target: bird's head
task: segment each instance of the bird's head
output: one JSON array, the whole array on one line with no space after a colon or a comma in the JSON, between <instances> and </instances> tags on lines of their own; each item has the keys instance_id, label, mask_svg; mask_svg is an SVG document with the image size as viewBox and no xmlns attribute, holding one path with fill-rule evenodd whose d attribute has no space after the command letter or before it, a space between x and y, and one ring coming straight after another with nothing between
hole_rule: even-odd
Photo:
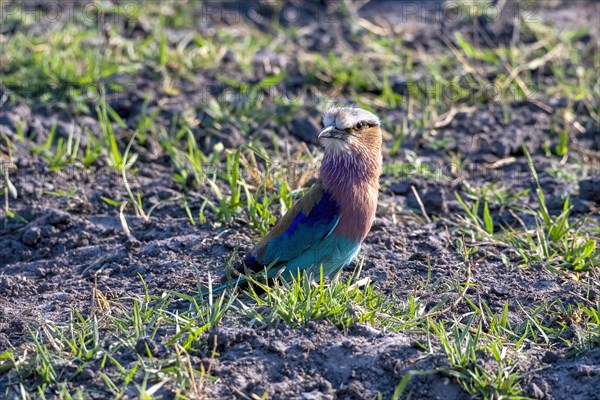
<instances>
[{"instance_id":1,"label":"bird's head","mask_svg":"<svg viewBox=\"0 0 600 400\"><path fill-rule=\"evenodd\" d=\"M346 153L350 153L358 152L362 153L367 152L373 153L380 157L381 153L381 146L382 138L379 119L373 113L357 107L333 107L324 112L323 117L324 128L320 132L318 137L320 142L323 146L326 154L339 155Z\"/></svg>"}]
</instances>

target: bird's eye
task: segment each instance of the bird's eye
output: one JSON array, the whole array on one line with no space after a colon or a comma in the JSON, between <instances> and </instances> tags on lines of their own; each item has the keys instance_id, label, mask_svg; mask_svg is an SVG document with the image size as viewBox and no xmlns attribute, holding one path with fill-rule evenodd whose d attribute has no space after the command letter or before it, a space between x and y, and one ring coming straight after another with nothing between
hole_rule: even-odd
<instances>
[{"instance_id":1,"label":"bird's eye","mask_svg":"<svg viewBox=\"0 0 600 400\"><path fill-rule=\"evenodd\" d=\"M363 121L361 121L356 124L354 128L356 129L354 130L360 130L364 129L367 125L367 123Z\"/></svg>"}]
</instances>

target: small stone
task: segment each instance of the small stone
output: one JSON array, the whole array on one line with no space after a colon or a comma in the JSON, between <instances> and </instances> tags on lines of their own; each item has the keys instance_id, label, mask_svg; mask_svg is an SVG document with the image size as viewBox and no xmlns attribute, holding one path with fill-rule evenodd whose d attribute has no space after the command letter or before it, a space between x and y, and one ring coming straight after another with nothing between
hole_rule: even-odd
<instances>
[{"instance_id":1,"label":"small stone","mask_svg":"<svg viewBox=\"0 0 600 400\"><path fill-rule=\"evenodd\" d=\"M399 73L393 73L388 76L388 81L392 88L394 92L401 95L405 95L409 93L410 89L411 82L403 75ZM412 76L410 79L412 82Z\"/></svg>"},{"instance_id":2,"label":"small stone","mask_svg":"<svg viewBox=\"0 0 600 400\"><path fill-rule=\"evenodd\" d=\"M492 288L492 292L499 295L507 295L509 291L509 288L505 285L500 285L502 286Z\"/></svg>"},{"instance_id":3,"label":"small stone","mask_svg":"<svg viewBox=\"0 0 600 400\"><path fill-rule=\"evenodd\" d=\"M22 243L28 246L32 247L36 245L39 241L41 237L41 231L39 227L37 226L32 226L27 228L26 228L22 235L21 239Z\"/></svg>"},{"instance_id":4,"label":"small stone","mask_svg":"<svg viewBox=\"0 0 600 400\"><path fill-rule=\"evenodd\" d=\"M274 341L267 346L268 350L274 353L278 354L282 356L285 355L287 348L285 344L282 341L276 340Z\"/></svg>"},{"instance_id":5,"label":"small stone","mask_svg":"<svg viewBox=\"0 0 600 400\"><path fill-rule=\"evenodd\" d=\"M364 337L371 338L377 337L381 335L382 331L370 325L366 324L355 324L353 328L353 333Z\"/></svg>"},{"instance_id":6,"label":"small stone","mask_svg":"<svg viewBox=\"0 0 600 400\"><path fill-rule=\"evenodd\" d=\"M395 182L390 185L387 189L390 193L400 195L406 195L411 192L411 185L414 183L410 181L398 181L400 182Z\"/></svg>"},{"instance_id":7,"label":"small stone","mask_svg":"<svg viewBox=\"0 0 600 400\"><path fill-rule=\"evenodd\" d=\"M171 250L176 252L181 250L183 246L183 245L181 242L177 241L170 241L166 243L166 247Z\"/></svg>"},{"instance_id":8,"label":"small stone","mask_svg":"<svg viewBox=\"0 0 600 400\"><path fill-rule=\"evenodd\" d=\"M394 242L392 238L387 238L385 241L384 246L385 244L386 249L391 250L395 249L394 248Z\"/></svg>"},{"instance_id":9,"label":"small stone","mask_svg":"<svg viewBox=\"0 0 600 400\"><path fill-rule=\"evenodd\" d=\"M277 53L266 50L264 50L257 53L252 59L252 63L255 71L258 76L262 76L278 74L282 71L285 71L290 61L287 56L282 53Z\"/></svg>"},{"instance_id":10,"label":"small stone","mask_svg":"<svg viewBox=\"0 0 600 400\"><path fill-rule=\"evenodd\" d=\"M543 356L541 361L545 363L550 364L554 363L560 359L559 355L554 352L550 351L547 351L544 356Z\"/></svg>"},{"instance_id":11,"label":"small stone","mask_svg":"<svg viewBox=\"0 0 600 400\"><path fill-rule=\"evenodd\" d=\"M0 112L0 133L10 135L14 135L17 129L17 125L20 125L24 132L27 132L28 128L27 120L29 122L31 115L31 111L30 107L23 103L21 103L10 109L7 107L5 111Z\"/></svg>"},{"instance_id":12,"label":"small stone","mask_svg":"<svg viewBox=\"0 0 600 400\"><path fill-rule=\"evenodd\" d=\"M48 223L54 226L59 225L66 225L70 222L71 216L68 212L62 211L63 210L53 209L55 210L51 210L49 215L47 219Z\"/></svg>"},{"instance_id":13,"label":"small stone","mask_svg":"<svg viewBox=\"0 0 600 400\"><path fill-rule=\"evenodd\" d=\"M315 119L307 115L299 116L292 119L290 129L290 133L297 138L307 143L316 144L318 141L318 134L321 128Z\"/></svg>"},{"instance_id":14,"label":"small stone","mask_svg":"<svg viewBox=\"0 0 600 400\"><path fill-rule=\"evenodd\" d=\"M301 396L302 399L307 400L312 400L323 399L325 395L316 389L309 392L303 392Z\"/></svg>"},{"instance_id":15,"label":"small stone","mask_svg":"<svg viewBox=\"0 0 600 400\"><path fill-rule=\"evenodd\" d=\"M322 380L320 384L320 389L323 393L328 394L332 393L333 391L333 386L329 381L325 380Z\"/></svg>"},{"instance_id":16,"label":"small stone","mask_svg":"<svg viewBox=\"0 0 600 400\"><path fill-rule=\"evenodd\" d=\"M543 264L539 263L535 263L530 266L531 269L537 272L541 272L545 270L545 268Z\"/></svg>"},{"instance_id":17,"label":"small stone","mask_svg":"<svg viewBox=\"0 0 600 400\"><path fill-rule=\"evenodd\" d=\"M598 297L598 295L596 291L592 289L590 289L588 295L588 300L593 301L595 301Z\"/></svg>"},{"instance_id":18,"label":"small stone","mask_svg":"<svg viewBox=\"0 0 600 400\"><path fill-rule=\"evenodd\" d=\"M221 128L219 137L223 143L227 148L235 148L239 147L244 144L245 140L243 136L237 127L231 124L227 124Z\"/></svg>"},{"instance_id":19,"label":"small stone","mask_svg":"<svg viewBox=\"0 0 600 400\"><path fill-rule=\"evenodd\" d=\"M587 179L579 181L579 193L580 191L579 197L585 200L592 201L600 204L600 178L591 179Z\"/></svg>"},{"instance_id":20,"label":"small stone","mask_svg":"<svg viewBox=\"0 0 600 400\"><path fill-rule=\"evenodd\" d=\"M228 49L223 56L222 60L224 64L225 63L235 63L238 61L238 57L237 57L235 52L231 51L231 49Z\"/></svg>"},{"instance_id":21,"label":"small stone","mask_svg":"<svg viewBox=\"0 0 600 400\"><path fill-rule=\"evenodd\" d=\"M139 240L135 239L133 236L129 236L125 244L126 249L130 252L134 253L138 253L140 251L142 244Z\"/></svg>"},{"instance_id":22,"label":"small stone","mask_svg":"<svg viewBox=\"0 0 600 400\"><path fill-rule=\"evenodd\" d=\"M446 191L442 188L432 188L423 193L419 193L423 206L428 214L433 215L443 215L449 213ZM415 195L411 191L407 198L407 206L411 208L420 210L421 207Z\"/></svg>"},{"instance_id":23,"label":"small stone","mask_svg":"<svg viewBox=\"0 0 600 400\"><path fill-rule=\"evenodd\" d=\"M152 355L156 355L158 351L158 347L155 341L148 337L141 337L137 342L135 348L136 352L141 355L148 355L148 350Z\"/></svg>"},{"instance_id":24,"label":"small stone","mask_svg":"<svg viewBox=\"0 0 600 400\"><path fill-rule=\"evenodd\" d=\"M94 379L95 378L95 374L93 370L89 368L86 368L80 373L79 378L82 380L89 381Z\"/></svg>"}]
</instances>

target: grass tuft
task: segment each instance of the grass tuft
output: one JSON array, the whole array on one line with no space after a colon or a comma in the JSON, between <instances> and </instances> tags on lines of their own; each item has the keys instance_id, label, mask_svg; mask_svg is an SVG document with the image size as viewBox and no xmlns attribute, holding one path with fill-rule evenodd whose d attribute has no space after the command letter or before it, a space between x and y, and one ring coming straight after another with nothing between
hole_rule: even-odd
<instances>
[{"instance_id":1,"label":"grass tuft","mask_svg":"<svg viewBox=\"0 0 600 400\"><path fill-rule=\"evenodd\" d=\"M341 330L346 331L354 324L368 324L381 328L396 330L410 329L419 325L425 309L424 305L411 295L403 302L393 299L388 299L376 291L372 282L367 278L360 279L360 265L344 283L339 272L327 284L321 269L319 282L315 282L313 274L302 272L290 281L277 280L270 286L257 282L253 283L266 293L260 296L251 284L248 294L255 303L252 307L241 304L242 311L253 320L265 325L274 325L281 321L292 327L304 326L311 321L327 320Z\"/></svg>"}]
</instances>

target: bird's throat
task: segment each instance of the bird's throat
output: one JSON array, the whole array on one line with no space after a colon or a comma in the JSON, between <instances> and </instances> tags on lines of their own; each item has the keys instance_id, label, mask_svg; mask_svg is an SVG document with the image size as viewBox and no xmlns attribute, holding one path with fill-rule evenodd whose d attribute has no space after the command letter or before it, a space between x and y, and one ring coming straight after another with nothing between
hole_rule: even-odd
<instances>
[{"instance_id":1,"label":"bird's throat","mask_svg":"<svg viewBox=\"0 0 600 400\"><path fill-rule=\"evenodd\" d=\"M381 158L372 157L358 152L353 152L349 153L325 153L320 171L320 177L325 188L361 186L374 186L378 187L378 181L381 170Z\"/></svg>"}]
</instances>

